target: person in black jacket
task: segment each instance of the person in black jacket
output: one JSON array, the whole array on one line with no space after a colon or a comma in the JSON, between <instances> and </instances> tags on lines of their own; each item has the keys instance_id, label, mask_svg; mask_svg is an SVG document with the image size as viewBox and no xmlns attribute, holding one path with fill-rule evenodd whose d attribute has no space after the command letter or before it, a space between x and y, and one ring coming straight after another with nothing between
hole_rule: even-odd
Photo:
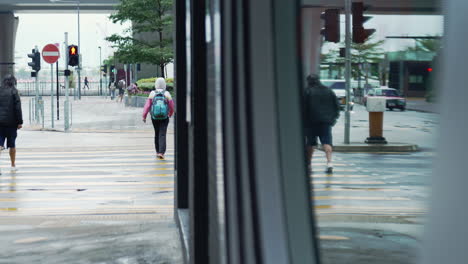
<instances>
[{"instance_id":1,"label":"person in black jacket","mask_svg":"<svg viewBox=\"0 0 468 264\"><path fill-rule=\"evenodd\" d=\"M317 137L318 137L325 151L327 160L326 173L333 173L332 156L332 128L335 124L339 116L340 110L337 98L334 92L326 86L322 85L317 75L313 74L307 77L307 86L304 93L305 103L305 125L307 148L307 160L309 162L309 171L311 171L311 162L314 149L317 145Z\"/></svg>"},{"instance_id":2,"label":"person in black jacket","mask_svg":"<svg viewBox=\"0 0 468 264\"><path fill-rule=\"evenodd\" d=\"M15 173L16 169L15 161L16 159L16 146L15 142L17 135L17 130L22 128L23 121L20 97L17 89L16 88L16 78L12 75L6 75L0 88L0 154L5 148L5 140L6 142L6 148L9 148L9 151L11 163L11 171Z\"/></svg>"}]
</instances>

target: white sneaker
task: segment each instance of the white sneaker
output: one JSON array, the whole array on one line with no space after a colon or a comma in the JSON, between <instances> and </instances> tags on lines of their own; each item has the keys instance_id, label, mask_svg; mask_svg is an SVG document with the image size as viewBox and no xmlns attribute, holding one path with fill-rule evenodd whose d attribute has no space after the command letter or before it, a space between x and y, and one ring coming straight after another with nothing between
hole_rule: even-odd
<instances>
[{"instance_id":1,"label":"white sneaker","mask_svg":"<svg viewBox=\"0 0 468 264\"><path fill-rule=\"evenodd\" d=\"M19 170L15 167L10 167L10 172L16 172Z\"/></svg>"},{"instance_id":2,"label":"white sneaker","mask_svg":"<svg viewBox=\"0 0 468 264\"><path fill-rule=\"evenodd\" d=\"M333 166L331 162L327 162L326 173L333 173Z\"/></svg>"}]
</instances>

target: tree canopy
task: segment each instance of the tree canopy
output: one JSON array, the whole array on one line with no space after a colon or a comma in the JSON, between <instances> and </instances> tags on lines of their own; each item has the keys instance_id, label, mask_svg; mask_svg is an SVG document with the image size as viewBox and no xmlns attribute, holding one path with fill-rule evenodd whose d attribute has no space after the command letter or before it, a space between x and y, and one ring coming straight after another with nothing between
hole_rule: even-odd
<instances>
[{"instance_id":1,"label":"tree canopy","mask_svg":"<svg viewBox=\"0 0 468 264\"><path fill-rule=\"evenodd\" d=\"M121 0L120 4L117 8L117 12L109 17L112 22L122 24L128 21L132 21L132 27L127 29L121 34L113 34L105 39L114 45L118 49L114 56L120 61L126 63L146 63L159 65L164 75L164 66L173 61L172 33L172 17L171 13L172 9L172 0ZM141 34L155 34L150 39L137 36Z\"/></svg>"}]
</instances>

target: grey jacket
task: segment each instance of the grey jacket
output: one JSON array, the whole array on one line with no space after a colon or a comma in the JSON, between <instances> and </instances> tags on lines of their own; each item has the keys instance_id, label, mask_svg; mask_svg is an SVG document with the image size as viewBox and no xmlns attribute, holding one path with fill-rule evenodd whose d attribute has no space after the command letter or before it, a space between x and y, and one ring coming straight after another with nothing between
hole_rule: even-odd
<instances>
[{"instance_id":1,"label":"grey jacket","mask_svg":"<svg viewBox=\"0 0 468 264\"><path fill-rule=\"evenodd\" d=\"M309 128L311 124L318 123L323 123L328 124L333 126L338 118L340 113L340 110L337 98L334 92L330 89L322 84L319 84L314 86L308 86L305 90L304 94L305 106L305 126Z\"/></svg>"},{"instance_id":2,"label":"grey jacket","mask_svg":"<svg viewBox=\"0 0 468 264\"><path fill-rule=\"evenodd\" d=\"M22 126L23 122L21 104L20 98L17 89L0 87L0 126L11 127L16 127L21 124Z\"/></svg>"}]
</instances>

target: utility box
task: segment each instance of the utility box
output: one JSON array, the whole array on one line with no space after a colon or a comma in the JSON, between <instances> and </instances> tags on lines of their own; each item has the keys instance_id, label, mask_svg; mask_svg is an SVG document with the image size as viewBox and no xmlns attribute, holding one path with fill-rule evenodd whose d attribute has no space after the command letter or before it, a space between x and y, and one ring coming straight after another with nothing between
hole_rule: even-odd
<instances>
[{"instance_id":1,"label":"utility box","mask_svg":"<svg viewBox=\"0 0 468 264\"><path fill-rule=\"evenodd\" d=\"M386 109L386 99L381 97L368 97L366 105L367 105L367 110L369 113L369 136L364 143L373 144L387 144L386 140L383 136L383 116Z\"/></svg>"},{"instance_id":2,"label":"utility box","mask_svg":"<svg viewBox=\"0 0 468 264\"><path fill-rule=\"evenodd\" d=\"M366 104L368 113L369 112L385 112L386 108L386 99L381 97L368 97Z\"/></svg>"}]
</instances>

